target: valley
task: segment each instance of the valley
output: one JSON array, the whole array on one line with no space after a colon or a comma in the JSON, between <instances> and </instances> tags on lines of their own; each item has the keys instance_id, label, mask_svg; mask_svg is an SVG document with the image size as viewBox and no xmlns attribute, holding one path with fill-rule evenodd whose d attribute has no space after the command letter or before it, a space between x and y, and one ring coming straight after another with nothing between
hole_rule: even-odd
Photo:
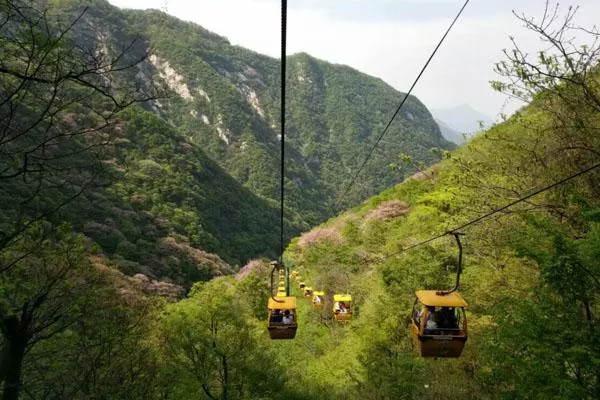
<instances>
[{"instance_id":1,"label":"valley","mask_svg":"<svg viewBox=\"0 0 600 400\"><path fill-rule=\"evenodd\" d=\"M156 10L124 10L101 0L5 1L0 6L0 297L0 399L38 399L348 399L592 399L600 396L599 342L597 338L600 261L600 91L598 30L573 25L577 9L556 5L556 14L544 23L522 16L530 31L555 46L530 56L517 47L495 66L498 77L491 89L527 103L504 121L485 128L459 147L444 138L431 112L415 96L410 97L353 186L348 185L404 95L380 79L301 53L288 56L284 175L285 202L280 210L280 60L232 44L224 37ZM421 357L411 329L429 308L414 306L417 290L448 290L456 284L461 271L458 290L467 304L460 331L466 341L461 357ZM267 326L294 326L294 339L271 340ZM294 304L269 322L268 303L273 311L282 297ZM318 307L300 288L300 282L322 296ZM586 47L564 39L575 31L590 41ZM280 258L290 275L273 271L272 261ZM462 254L454 237L460 231Z\"/></svg>"}]
</instances>

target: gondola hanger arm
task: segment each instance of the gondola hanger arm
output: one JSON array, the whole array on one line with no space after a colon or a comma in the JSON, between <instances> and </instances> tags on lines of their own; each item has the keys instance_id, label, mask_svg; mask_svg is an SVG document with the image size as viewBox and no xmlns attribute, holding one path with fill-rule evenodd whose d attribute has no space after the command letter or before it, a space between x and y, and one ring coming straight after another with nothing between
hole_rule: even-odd
<instances>
[{"instance_id":1,"label":"gondola hanger arm","mask_svg":"<svg viewBox=\"0 0 600 400\"><path fill-rule=\"evenodd\" d=\"M465 235L464 233L457 231L450 231L446 233L449 235L453 235L456 241L459 250L457 272L455 286L448 291L439 291L435 294L442 295L447 295L452 293L458 290L460 282L460 275L462 271L462 259L463 249L460 237Z\"/></svg>"}]
</instances>

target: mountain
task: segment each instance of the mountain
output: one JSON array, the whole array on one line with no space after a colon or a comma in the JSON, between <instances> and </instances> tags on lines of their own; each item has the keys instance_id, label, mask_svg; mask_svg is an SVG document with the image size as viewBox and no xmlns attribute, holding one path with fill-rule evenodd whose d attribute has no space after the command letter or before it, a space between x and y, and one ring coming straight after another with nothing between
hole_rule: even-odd
<instances>
[{"instance_id":1,"label":"mountain","mask_svg":"<svg viewBox=\"0 0 600 400\"><path fill-rule=\"evenodd\" d=\"M100 48L121 48L137 37L141 47L138 51L148 51L149 57L138 69L137 79L142 85L164 87L169 96L146 107L174 126L238 181L258 196L277 201L279 194L279 113L280 73L278 60L230 44L227 39L192 23L181 21L155 10L139 11L117 9L100 0L76 4L73 8L80 11L85 4L91 4L86 17L91 28L84 36ZM343 207L350 206L402 180L414 171L413 167L387 168L402 152L428 164L438 159L438 155L429 152L431 148L452 149L453 145L444 139L429 112L417 98L411 97L391 128L385 140L362 174L359 185L343 199L338 198L404 95L383 82L346 66L330 64L305 54L289 55L286 147L286 204L294 221L305 229L336 213Z\"/></svg>"},{"instance_id":2,"label":"mountain","mask_svg":"<svg viewBox=\"0 0 600 400\"><path fill-rule=\"evenodd\" d=\"M439 119L435 119L435 120L439 127L441 132L445 139L450 141L458 145L460 145L464 143L465 140L464 135L453 129L445 123Z\"/></svg>"},{"instance_id":3,"label":"mountain","mask_svg":"<svg viewBox=\"0 0 600 400\"><path fill-rule=\"evenodd\" d=\"M482 130L481 122L484 128L488 128L492 126L494 122L490 117L474 109L469 104L464 104L453 108L439 109L432 109L431 111L437 121L441 121L451 129L462 135L463 133L472 134ZM461 143L465 140L461 138ZM448 139L450 136L446 136Z\"/></svg>"},{"instance_id":4,"label":"mountain","mask_svg":"<svg viewBox=\"0 0 600 400\"><path fill-rule=\"evenodd\" d=\"M231 272L233 267L259 256L276 257L280 246L278 214L280 154L279 121L280 76L278 60L230 44L227 39L192 23L182 21L155 10L141 11L121 10L102 0L52 0L44 18L56 20L53 30L73 24L65 38L64 48L97 73L114 67L120 76L81 78L79 70L65 77L76 86L47 101L76 99L51 114L48 119L76 129L78 123L99 121L108 114L109 106L131 91L151 93L153 98L118 114L111 147L104 150L102 168L109 170L114 179L84 193L68 207L59 206L52 223L67 222L99 246L97 254L128 275L139 273L189 286L192 282ZM381 81L346 66L330 64L302 53L289 56L285 180L285 205L284 242L313 225L414 173L414 166L388 167L402 155L408 155L417 164L429 164L439 159L437 150L455 147L444 139L430 113L417 98L410 98L353 189L344 199L339 197L404 95ZM44 110L40 93L51 95L52 91L34 87L31 103L39 110ZM77 95L80 86L97 88L98 101L89 95ZM34 211L61 201L44 202L44 197L37 193ZM7 201L5 214L8 226L18 211ZM60 199L68 199L73 186L68 175ZM28 15L36 15L36 8L27 8L29 14L15 13L15 18L28 21ZM50 40L47 47L39 46L40 51L60 48ZM51 84L46 72L39 85ZM37 190L31 180L24 192ZM78 143L82 156L88 143ZM2 197L8 199L15 194L8 189ZM86 157L76 160L83 170ZM32 146L24 135L22 146ZM69 67L69 60L54 73ZM14 121L9 108L7 121ZM40 57L43 63L55 58ZM45 142L34 148L44 150ZM112 87L120 88L107 96ZM114 58L114 64L103 65ZM60 61L61 54L52 55Z\"/></svg>"}]
</instances>

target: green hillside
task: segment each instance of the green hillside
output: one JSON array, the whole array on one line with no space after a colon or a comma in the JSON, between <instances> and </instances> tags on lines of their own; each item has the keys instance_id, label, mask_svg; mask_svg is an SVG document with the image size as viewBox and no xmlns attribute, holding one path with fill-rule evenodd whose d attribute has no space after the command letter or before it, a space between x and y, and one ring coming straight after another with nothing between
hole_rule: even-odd
<instances>
[{"instance_id":1,"label":"green hillside","mask_svg":"<svg viewBox=\"0 0 600 400\"><path fill-rule=\"evenodd\" d=\"M350 327L319 327L319 317L305 308L308 336L303 331L294 345L286 348L285 368L308 379L332 398L386 399L391 398L540 398L595 398L599 392L597 359L600 349L596 334L598 316L600 227L598 218L600 170L590 172L463 230L465 255L461 292L468 302L469 341L463 356L457 360L421 360L414 355L408 329L416 289L449 289L454 283L458 251L452 235L400 254L403 249L450 230L529 193L598 163L600 140L591 127L598 126L597 91L586 93L584 87L597 85L595 68L588 80L565 81L536 94L534 102L507 121L487 131L431 169L375 197L293 241L286 253L309 285L330 292L351 292L355 300L355 319ZM504 90L514 90L512 86L500 86Z\"/></svg>"},{"instance_id":2,"label":"green hillside","mask_svg":"<svg viewBox=\"0 0 600 400\"><path fill-rule=\"evenodd\" d=\"M21 2L7 2L3 11L8 22L2 26L3 63L1 68L0 129L0 195L2 211L0 218L0 251L12 252L22 236L40 224L55 227L67 225L87 237L89 252L106 264L128 275L143 274L152 280L169 282L187 288L194 282L233 272L236 267L255 257L264 256L274 257L279 246L279 213L274 202L257 196L234 179L177 128L143 107L163 95L159 89L145 88L138 78L133 80L146 60L145 45L125 28L119 30L119 40L97 47L102 30L84 5L69 9L73 2L64 2L44 13ZM117 10L104 2L95 2L96 12ZM289 235L298 228L297 223L286 222L285 228Z\"/></svg>"},{"instance_id":3,"label":"green hillside","mask_svg":"<svg viewBox=\"0 0 600 400\"><path fill-rule=\"evenodd\" d=\"M188 141L169 125L153 114L139 109L133 109L119 115L124 129L118 140L111 164L122 177L102 193L94 192L75 203L65 217L79 230L97 242L108 256L113 256L123 271L129 274L141 272L159 278L168 278L180 284L211 279L215 274L232 273L231 269L217 255L231 265L239 265L249 258L268 255L275 256L273 244L278 242L279 213L273 205L257 197L234 180L196 146Z\"/></svg>"}]
</instances>

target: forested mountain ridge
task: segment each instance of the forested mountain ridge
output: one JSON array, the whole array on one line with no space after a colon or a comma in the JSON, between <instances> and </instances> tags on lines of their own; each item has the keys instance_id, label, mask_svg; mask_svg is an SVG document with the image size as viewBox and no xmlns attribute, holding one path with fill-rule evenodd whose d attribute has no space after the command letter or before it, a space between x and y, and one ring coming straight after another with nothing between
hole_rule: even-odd
<instances>
[{"instance_id":1,"label":"forested mountain ridge","mask_svg":"<svg viewBox=\"0 0 600 400\"><path fill-rule=\"evenodd\" d=\"M167 278L186 287L193 282L232 272L230 265L239 265L250 257L274 255L273 248L279 237L273 226L277 225L279 215L275 207L241 186L196 146L186 140L171 126L153 114L140 109L132 109L119 115L123 130L110 163L121 177L103 193L96 191L83 196L68 208L68 214L59 215L67 219L79 230L97 242L105 253L112 257L121 270L128 274L142 273L157 278Z\"/></svg>"},{"instance_id":2,"label":"forested mountain ridge","mask_svg":"<svg viewBox=\"0 0 600 400\"><path fill-rule=\"evenodd\" d=\"M144 73L152 65L147 63L147 43L123 27L112 26L119 40L108 41L102 28L102 12L115 9L102 1L93 3L89 9L79 7L79 2L57 2L47 10L17 1L3 4L7 22L2 27L2 102L0 106L1 129L0 192L3 210L0 220L0 249L10 249L17 239L39 223L68 224L94 242L89 249L95 258L129 275L143 273L152 279L165 280L187 287L194 282L233 272L233 267L257 256L274 257L278 242L278 214L275 205L246 189L172 125L143 107L161 99L164 93L145 80ZM299 228L286 223L286 231L291 233Z\"/></svg>"},{"instance_id":3,"label":"forested mountain ridge","mask_svg":"<svg viewBox=\"0 0 600 400\"><path fill-rule=\"evenodd\" d=\"M170 123L199 146L237 180L256 194L268 199L276 199L278 195L279 143L279 113L280 73L278 60L230 44L226 39L192 23L181 21L157 11L120 10L100 0L85 3L77 2L74 8L78 11L88 3L89 9L84 17L92 23L98 48L127 43L126 38L139 37L141 49L148 51L149 58L138 66L137 80L146 85L163 85L170 96L148 104L149 109ZM288 57L288 76L286 180L287 204L297 223L305 229L338 211L332 209L344 187L393 112L403 95L381 81L344 66L330 64L303 53ZM428 164L440 156L431 152L432 148L450 149L454 145L445 141L427 109L416 98L411 97L386 138L385 150L380 151L364 173L361 186L340 201L343 206L350 205L400 181L413 170L413 166L403 166L389 173L387 165L396 161L400 151ZM71 9L73 3L60 1L61 9Z\"/></svg>"},{"instance_id":4,"label":"forested mountain ridge","mask_svg":"<svg viewBox=\"0 0 600 400\"><path fill-rule=\"evenodd\" d=\"M229 44L228 40L191 23L183 22L158 11L121 10L102 0L87 1L53 0L47 14L64 27L71 25L68 36L94 66L119 55L119 95L133 90L151 95L134 110L119 115L119 136L105 164L117 179L110 188L83 193L81 198L57 215L94 240L114 265L128 274L143 273L154 279L165 279L184 285L229 270L222 261L236 266L256 256L274 256L279 246L275 206L279 190L279 65L277 60ZM373 139L402 95L381 81L347 67L332 65L302 53L289 58L288 83L288 128L286 156L286 240L335 212L333 205ZM398 122L391 129L383 152L378 152L356 188L338 203L343 207L400 180L414 166L402 165L391 170L388 165L404 152L423 165L440 157L432 148L447 147L429 113L416 98L410 98Z\"/></svg>"}]
</instances>

